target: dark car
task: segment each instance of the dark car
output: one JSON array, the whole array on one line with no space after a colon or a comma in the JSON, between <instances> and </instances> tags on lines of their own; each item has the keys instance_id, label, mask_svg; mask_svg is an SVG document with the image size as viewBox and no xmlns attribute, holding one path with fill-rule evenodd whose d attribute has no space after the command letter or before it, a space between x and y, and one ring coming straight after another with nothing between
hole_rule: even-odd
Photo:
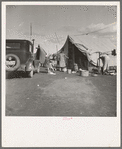
<instances>
[{"instance_id":1,"label":"dark car","mask_svg":"<svg viewBox=\"0 0 122 149\"><path fill-rule=\"evenodd\" d=\"M29 77L33 77L34 72L35 72L39 73L40 69L40 60L36 58L38 57L36 55L37 53L34 54L33 51L33 44L28 40L19 40L13 39L9 39L7 40L6 41L6 70L7 72L11 72L19 70L22 70L26 72Z\"/></svg>"}]
</instances>

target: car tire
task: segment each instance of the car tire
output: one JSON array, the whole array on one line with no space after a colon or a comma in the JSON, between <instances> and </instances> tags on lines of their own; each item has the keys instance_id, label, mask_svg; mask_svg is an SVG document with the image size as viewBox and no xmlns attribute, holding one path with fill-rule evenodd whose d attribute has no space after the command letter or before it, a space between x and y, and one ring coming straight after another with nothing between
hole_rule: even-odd
<instances>
[{"instance_id":1,"label":"car tire","mask_svg":"<svg viewBox=\"0 0 122 149\"><path fill-rule=\"evenodd\" d=\"M28 77L32 78L34 74L33 70L32 70L28 72Z\"/></svg>"},{"instance_id":2,"label":"car tire","mask_svg":"<svg viewBox=\"0 0 122 149\"><path fill-rule=\"evenodd\" d=\"M20 61L19 57L14 54L7 54L6 57L6 71L13 71L17 70L20 66ZM7 59L9 59L10 58L15 61L15 64L11 65L8 65L7 63Z\"/></svg>"}]
</instances>

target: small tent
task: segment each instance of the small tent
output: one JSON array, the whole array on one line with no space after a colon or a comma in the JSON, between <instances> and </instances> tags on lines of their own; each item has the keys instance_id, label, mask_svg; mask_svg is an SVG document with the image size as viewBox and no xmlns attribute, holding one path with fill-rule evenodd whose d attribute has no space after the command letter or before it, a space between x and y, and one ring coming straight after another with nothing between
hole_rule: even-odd
<instances>
[{"instance_id":1,"label":"small tent","mask_svg":"<svg viewBox=\"0 0 122 149\"><path fill-rule=\"evenodd\" d=\"M73 68L74 63L78 64L78 67L82 69L86 69L86 70L91 66L96 66L97 64L97 60L99 57L99 52L105 52L112 51L115 47L115 45L108 39L103 38L99 38L88 35L83 35L85 36L67 36L67 39L64 45L58 52L59 53L61 52L59 51L64 51L64 53L70 58L66 60L67 66L68 68L69 66L72 70ZM112 66L116 65L116 57L112 56L112 62L110 62L110 66L111 64Z\"/></svg>"},{"instance_id":2,"label":"small tent","mask_svg":"<svg viewBox=\"0 0 122 149\"><path fill-rule=\"evenodd\" d=\"M36 59L40 60L40 63L43 64L44 64L45 60L47 54L43 48L38 45L36 53Z\"/></svg>"}]
</instances>

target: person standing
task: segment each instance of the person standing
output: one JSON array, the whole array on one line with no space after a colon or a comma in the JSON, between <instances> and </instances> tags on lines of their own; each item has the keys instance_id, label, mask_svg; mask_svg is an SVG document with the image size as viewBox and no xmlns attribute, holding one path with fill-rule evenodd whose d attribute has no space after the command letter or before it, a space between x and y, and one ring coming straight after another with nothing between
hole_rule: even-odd
<instances>
[{"instance_id":1,"label":"person standing","mask_svg":"<svg viewBox=\"0 0 122 149\"><path fill-rule=\"evenodd\" d=\"M100 57L98 58L97 65L98 63L98 62L101 58L103 65L102 70L102 74L106 74L104 73L108 72L109 68L109 63L110 59L109 54L114 55L112 56L116 56L116 50L115 49L111 51L107 53L108 52L104 53L100 53Z\"/></svg>"},{"instance_id":2,"label":"person standing","mask_svg":"<svg viewBox=\"0 0 122 149\"><path fill-rule=\"evenodd\" d=\"M66 58L68 58L63 52L62 50L61 53L59 55L59 63L60 71L63 71L63 68L67 67L66 66Z\"/></svg>"},{"instance_id":3,"label":"person standing","mask_svg":"<svg viewBox=\"0 0 122 149\"><path fill-rule=\"evenodd\" d=\"M109 68L109 64L110 58L108 54L104 54L100 55L100 57L101 61L102 59L103 66L102 70L102 74L105 74L105 72L108 72Z\"/></svg>"}]
</instances>

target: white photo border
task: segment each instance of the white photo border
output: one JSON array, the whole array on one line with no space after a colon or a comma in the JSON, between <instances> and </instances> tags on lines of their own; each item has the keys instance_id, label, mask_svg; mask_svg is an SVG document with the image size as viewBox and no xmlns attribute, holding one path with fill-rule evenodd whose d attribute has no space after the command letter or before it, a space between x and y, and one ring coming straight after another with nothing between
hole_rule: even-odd
<instances>
[{"instance_id":1,"label":"white photo border","mask_svg":"<svg viewBox=\"0 0 122 149\"><path fill-rule=\"evenodd\" d=\"M38 2L40 1L34 2L14 2L2 2L2 66L2 79L1 77L2 83L2 147L120 147L120 98L120 43L120 3L116 1L106 2L91 2L93 1L87 2ZM5 77L5 50L6 28L6 5L37 5L35 4L46 5L117 5L117 49L119 49L117 52L117 109L117 116L115 117L73 117L70 121L66 121L61 117L10 117L12 116L6 117L5 114L5 96L6 92Z\"/></svg>"}]
</instances>

